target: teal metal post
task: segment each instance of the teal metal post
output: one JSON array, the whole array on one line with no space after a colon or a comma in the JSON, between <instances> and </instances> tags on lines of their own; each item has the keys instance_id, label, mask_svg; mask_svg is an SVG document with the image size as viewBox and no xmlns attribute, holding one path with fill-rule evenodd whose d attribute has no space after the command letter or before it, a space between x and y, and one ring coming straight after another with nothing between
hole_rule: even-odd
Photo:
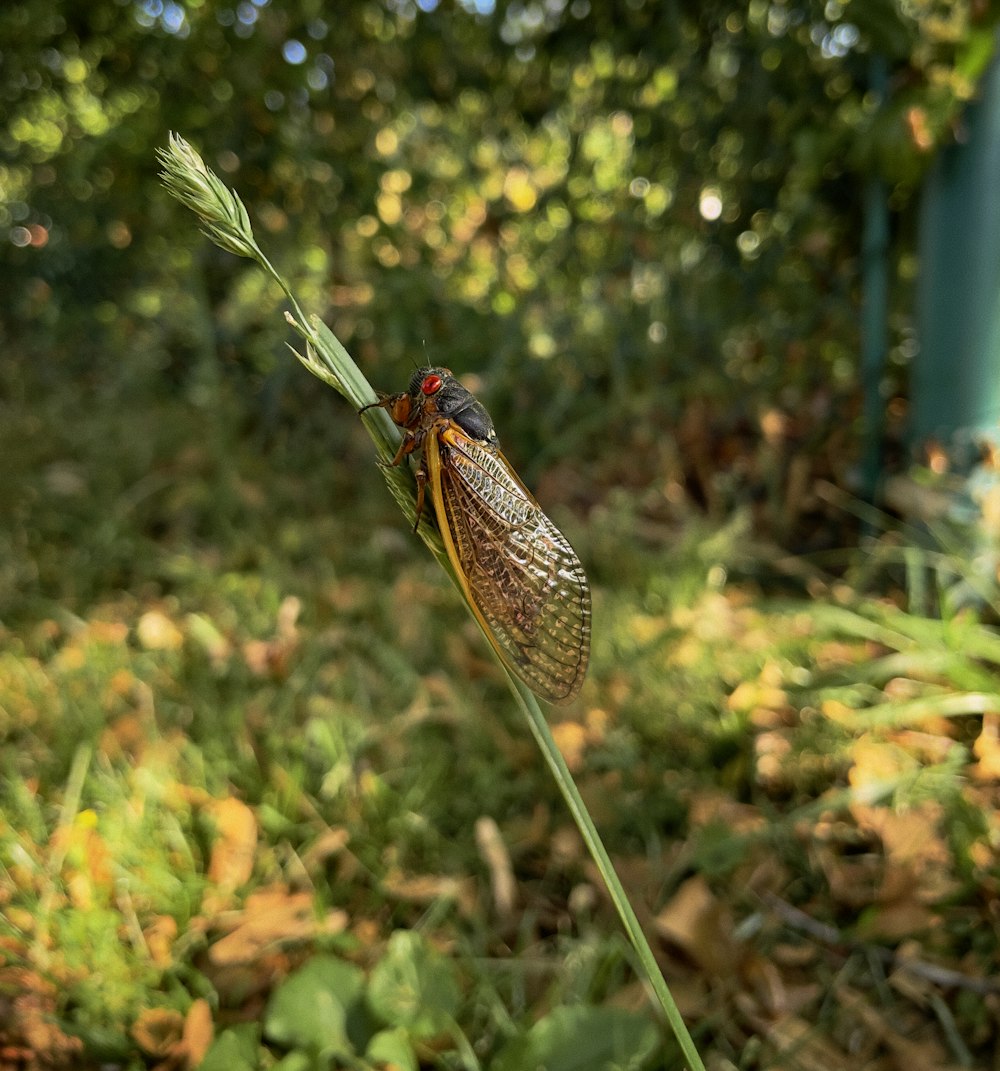
<instances>
[{"instance_id":1,"label":"teal metal post","mask_svg":"<svg viewBox=\"0 0 1000 1071\"><path fill-rule=\"evenodd\" d=\"M919 349L913 365L911 384L911 443L917 450L931 438L941 442L959 465L975 460L970 447L975 439L1000 440L1000 61L995 57L981 82L979 99L968 107L962 120L962 138L939 153L926 182L920 220L920 274L917 292L917 325Z\"/></svg>"},{"instance_id":2,"label":"teal metal post","mask_svg":"<svg viewBox=\"0 0 1000 1071\"><path fill-rule=\"evenodd\" d=\"M889 292L889 210L886 183L875 174L867 179L865 191L861 259L862 294L861 315L861 375L863 394L863 428L862 493L866 502L875 503L881 467L881 448L884 431L884 399L882 388L888 345L887 327ZM888 67L884 56L875 54L870 60L869 77L870 91L881 100L887 91Z\"/></svg>"}]
</instances>

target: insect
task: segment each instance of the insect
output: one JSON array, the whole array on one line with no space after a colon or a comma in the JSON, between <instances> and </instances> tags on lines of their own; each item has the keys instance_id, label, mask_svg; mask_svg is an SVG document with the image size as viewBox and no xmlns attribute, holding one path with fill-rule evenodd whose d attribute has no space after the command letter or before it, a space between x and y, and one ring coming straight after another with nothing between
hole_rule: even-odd
<instances>
[{"instance_id":1,"label":"insect","mask_svg":"<svg viewBox=\"0 0 1000 1071\"><path fill-rule=\"evenodd\" d=\"M543 512L501 452L491 418L481 403L444 367L422 367L413 372L407 391L386 395L365 408L383 407L404 433L392 466L417 450L417 530L428 490L445 548L471 609L506 667L540 697L557 703L570 701L580 690L589 658L591 605L589 586L582 566L570 543Z\"/></svg>"}]
</instances>

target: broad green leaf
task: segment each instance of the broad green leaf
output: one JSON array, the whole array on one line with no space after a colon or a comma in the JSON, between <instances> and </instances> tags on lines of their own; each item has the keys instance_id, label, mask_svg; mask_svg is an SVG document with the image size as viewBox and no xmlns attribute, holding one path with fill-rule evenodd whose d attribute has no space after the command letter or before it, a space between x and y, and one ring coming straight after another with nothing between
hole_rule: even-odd
<instances>
[{"instance_id":1,"label":"broad green leaf","mask_svg":"<svg viewBox=\"0 0 1000 1071\"><path fill-rule=\"evenodd\" d=\"M411 1037L423 1039L435 1036L447 1027L456 1015L461 996L456 972L451 962L435 950L418 934L412 931L397 931L391 937L385 954L372 972L368 995L371 1008L387 1024L404 1027Z\"/></svg>"},{"instance_id":2,"label":"broad green leaf","mask_svg":"<svg viewBox=\"0 0 1000 1071\"><path fill-rule=\"evenodd\" d=\"M381 1031L373 1036L365 1052L366 1059L374 1063L387 1065L395 1071L418 1071L418 1060L405 1030L400 1027Z\"/></svg>"},{"instance_id":3,"label":"broad green leaf","mask_svg":"<svg viewBox=\"0 0 1000 1071\"><path fill-rule=\"evenodd\" d=\"M507 1045L490 1067L490 1071L523 1071L527 1068L537 1071L638 1071L657 1049L659 1034L655 1024L647 1017L615 1008L577 1006L558 1009L536 1023L525 1036Z\"/></svg>"},{"instance_id":4,"label":"broad green leaf","mask_svg":"<svg viewBox=\"0 0 1000 1071\"><path fill-rule=\"evenodd\" d=\"M199 1071L257 1071L259 1064L259 1052L260 1030L257 1024L246 1024L225 1030L216 1038L199 1066Z\"/></svg>"},{"instance_id":5,"label":"broad green leaf","mask_svg":"<svg viewBox=\"0 0 1000 1071\"><path fill-rule=\"evenodd\" d=\"M275 991L268 1005L264 1022L264 1031L269 1040L290 1048L301 1048L332 1053L353 1053L354 1047L348 1033L349 1020L361 1005L364 987L364 973L354 965L333 956L317 956L310 960Z\"/></svg>"}]
</instances>

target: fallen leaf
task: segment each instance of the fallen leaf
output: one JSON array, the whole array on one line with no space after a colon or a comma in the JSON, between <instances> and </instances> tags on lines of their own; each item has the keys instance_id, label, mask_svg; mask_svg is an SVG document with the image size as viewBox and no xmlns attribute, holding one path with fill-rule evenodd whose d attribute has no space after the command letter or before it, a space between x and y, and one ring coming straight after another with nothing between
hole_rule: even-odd
<instances>
[{"instance_id":1,"label":"fallen leaf","mask_svg":"<svg viewBox=\"0 0 1000 1071\"><path fill-rule=\"evenodd\" d=\"M140 764L149 739L150 724L148 719L138 712L129 712L119 717L106 728L101 735L99 749L111 763L125 759L136 765Z\"/></svg>"},{"instance_id":2,"label":"fallen leaf","mask_svg":"<svg viewBox=\"0 0 1000 1071\"><path fill-rule=\"evenodd\" d=\"M971 766L971 773L978 781L991 781L1000 780L1000 719L996 714L988 713L983 716L982 729L973 746L973 751L978 761Z\"/></svg>"},{"instance_id":3,"label":"fallen leaf","mask_svg":"<svg viewBox=\"0 0 1000 1071\"><path fill-rule=\"evenodd\" d=\"M18 967L0 967L0 1048L13 1067L74 1067L83 1048L83 1040L63 1033L56 1020L57 990L53 984L26 968Z\"/></svg>"},{"instance_id":4,"label":"fallen leaf","mask_svg":"<svg viewBox=\"0 0 1000 1071\"><path fill-rule=\"evenodd\" d=\"M214 1028L211 1009L207 1001L200 998L193 1001L184 1020L183 1030L179 1050L183 1057L188 1068L193 1069L200 1065L212 1043L214 1035Z\"/></svg>"},{"instance_id":5,"label":"fallen leaf","mask_svg":"<svg viewBox=\"0 0 1000 1071\"><path fill-rule=\"evenodd\" d=\"M255 814L247 805L232 797L212 802L209 811L216 824L216 837L212 846L207 877L220 893L230 893L246 883L252 875L258 836L258 826Z\"/></svg>"},{"instance_id":6,"label":"fallen leaf","mask_svg":"<svg viewBox=\"0 0 1000 1071\"><path fill-rule=\"evenodd\" d=\"M173 944L178 932L178 922L171 916L161 915L153 917L143 930L143 935L152 960L156 966L164 968L171 966L173 962Z\"/></svg>"},{"instance_id":7,"label":"fallen leaf","mask_svg":"<svg viewBox=\"0 0 1000 1071\"><path fill-rule=\"evenodd\" d=\"M768 1054L762 1066L776 1068L794 1068L798 1071L856 1071L858 1065L857 1058L848 1054L834 1044L816 1026L804 1019L796 1016L788 1016L771 1023L764 1019L754 1019L754 1025L766 1040L766 1046L774 1049L778 1059Z\"/></svg>"},{"instance_id":8,"label":"fallen leaf","mask_svg":"<svg viewBox=\"0 0 1000 1071\"><path fill-rule=\"evenodd\" d=\"M732 921L726 906L715 897L704 878L699 875L685 881L671 900L655 917L654 925L658 934L685 953L690 960L709 975L731 975L737 967L738 953L734 939Z\"/></svg>"},{"instance_id":9,"label":"fallen leaf","mask_svg":"<svg viewBox=\"0 0 1000 1071\"><path fill-rule=\"evenodd\" d=\"M184 636L182 632L166 614L157 610L149 610L141 616L136 627L136 634L141 645L148 650L177 650L184 644Z\"/></svg>"},{"instance_id":10,"label":"fallen leaf","mask_svg":"<svg viewBox=\"0 0 1000 1071\"><path fill-rule=\"evenodd\" d=\"M587 730L576 721L563 721L552 725L552 734L556 744L571 772L577 773L582 769L587 742Z\"/></svg>"},{"instance_id":11,"label":"fallen leaf","mask_svg":"<svg viewBox=\"0 0 1000 1071\"><path fill-rule=\"evenodd\" d=\"M224 966L253 963L258 956L270 947L309 940L317 936L335 934L343 931L347 924L346 912L335 910L317 918L313 895L307 892L291 893L283 884L262 889L249 896L243 910L224 912L209 921L209 928L224 931L225 935L211 945L208 954L213 966Z\"/></svg>"},{"instance_id":12,"label":"fallen leaf","mask_svg":"<svg viewBox=\"0 0 1000 1071\"><path fill-rule=\"evenodd\" d=\"M146 1055L162 1058L171 1055L182 1036L185 1018L175 1009L149 1008L142 1011L134 1023L130 1032L133 1039Z\"/></svg>"},{"instance_id":13,"label":"fallen leaf","mask_svg":"<svg viewBox=\"0 0 1000 1071\"><path fill-rule=\"evenodd\" d=\"M780 712L788 708L788 696L784 689L757 679L741 682L728 697L726 704L729 710L737 712L748 713L758 708Z\"/></svg>"},{"instance_id":14,"label":"fallen leaf","mask_svg":"<svg viewBox=\"0 0 1000 1071\"><path fill-rule=\"evenodd\" d=\"M489 870L493 902L498 916L502 919L509 918L513 912L517 897L517 887L509 853L501 832L496 822L488 816L478 818L475 824L475 839L481 857Z\"/></svg>"},{"instance_id":15,"label":"fallen leaf","mask_svg":"<svg viewBox=\"0 0 1000 1071\"><path fill-rule=\"evenodd\" d=\"M453 900L460 912L467 917L474 915L478 906L475 883L472 878L457 878L448 876L426 875L405 875L399 872L391 872L384 877L381 884L382 890L388 895L398 900L423 904L430 904L438 900Z\"/></svg>"},{"instance_id":16,"label":"fallen leaf","mask_svg":"<svg viewBox=\"0 0 1000 1071\"><path fill-rule=\"evenodd\" d=\"M307 874L313 874L326 864L328 860L344 851L350 842L350 834L348 830L342 827L335 827L324 830L301 854L301 860Z\"/></svg>"},{"instance_id":17,"label":"fallen leaf","mask_svg":"<svg viewBox=\"0 0 1000 1071\"><path fill-rule=\"evenodd\" d=\"M611 724L611 716L604 708L588 708L585 717L585 722L589 743L593 746L604 742Z\"/></svg>"},{"instance_id":18,"label":"fallen leaf","mask_svg":"<svg viewBox=\"0 0 1000 1071\"><path fill-rule=\"evenodd\" d=\"M712 824L721 824L734 833L748 834L765 828L766 820L757 807L734 800L731 795L713 788L700 788L691 792L688 797L688 823L693 828L699 828Z\"/></svg>"},{"instance_id":19,"label":"fallen leaf","mask_svg":"<svg viewBox=\"0 0 1000 1071\"><path fill-rule=\"evenodd\" d=\"M894 1065L897 1071L959 1071L958 1067L949 1060L945 1049L928 1031L922 1031L920 1040L912 1040L899 1033L888 1021L885 1013L872 1002L869 997L842 984L834 989L837 1000L857 1017L878 1041L889 1049L894 1058Z\"/></svg>"},{"instance_id":20,"label":"fallen leaf","mask_svg":"<svg viewBox=\"0 0 1000 1071\"><path fill-rule=\"evenodd\" d=\"M294 655L300 645L300 635L296 624L301 608L301 602L296 596L288 596L282 601L277 614L275 634L271 639L248 641L243 648L244 661L251 672L257 676L269 676L280 680L287 676Z\"/></svg>"},{"instance_id":21,"label":"fallen leaf","mask_svg":"<svg viewBox=\"0 0 1000 1071\"><path fill-rule=\"evenodd\" d=\"M779 784L784 780L785 774L784 767L786 759L792 754L792 742L782 731L773 730L757 734L754 741L756 773L761 782L774 786Z\"/></svg>"},{"instance_id":22,"label":"fallen leaf","mask_svg":"<svg viewBox=\"0 0 1000 1071\"><path fill-rule=\"evenodd\" d=\"M913 772L917 764L913 756L899 746L865 733L850 747L853 764L847 776L853 792L852 812L857 814L857 809L876 804L883 799L896 787L903 776Z\"/></svg>"}]
</instances>

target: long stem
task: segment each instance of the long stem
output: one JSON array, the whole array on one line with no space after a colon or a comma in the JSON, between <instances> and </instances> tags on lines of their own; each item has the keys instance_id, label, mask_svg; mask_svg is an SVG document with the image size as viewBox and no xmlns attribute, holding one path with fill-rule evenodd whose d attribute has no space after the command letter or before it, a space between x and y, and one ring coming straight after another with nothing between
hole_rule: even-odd
<instances>
[{"instance_id":1,"label":"long stem","mask_svg":"<svg viewBox=\"0 0 1000 1071\"><path fill-rule=\"evenodd\" d=\"M605 884L648 982L663 1010L672 1031L692 1071L704 1071L704 1067L678 1007L660 970L648 941L595 825L533 693L508 673L508 681L535 739Z\"/></svg>"},{"instance_id":2,"label":"long stem","mask_svg":"<svg viewBox=\"0 0 1000 1071\"><path fill-rule=\"evenodd\" d=\"M306 318L287 284L256 244L246 210L235 193L226 188L185 140L172 133L167 149L159 152L166 188L201 217L207 235L223 248L256 261L280 286L295 311L286 317L306 342L306 353L294 353L309 370L341 393L358 410L378 397L340 341L317 317ZM704 1067L596 828L535 697L526 686L507 674L510 688L547 763L605 883L645 975L688 1062L691 1071L704 1071ZM361 416L380 453L382 469L393 495L411 525L415 517L414 483L406 466L388 467L399 440L399 432L383 409L370 409ZM421 522L419 531L433 554L455 581L447 555L432 523Z\"/></svg>"}]
</instances>

